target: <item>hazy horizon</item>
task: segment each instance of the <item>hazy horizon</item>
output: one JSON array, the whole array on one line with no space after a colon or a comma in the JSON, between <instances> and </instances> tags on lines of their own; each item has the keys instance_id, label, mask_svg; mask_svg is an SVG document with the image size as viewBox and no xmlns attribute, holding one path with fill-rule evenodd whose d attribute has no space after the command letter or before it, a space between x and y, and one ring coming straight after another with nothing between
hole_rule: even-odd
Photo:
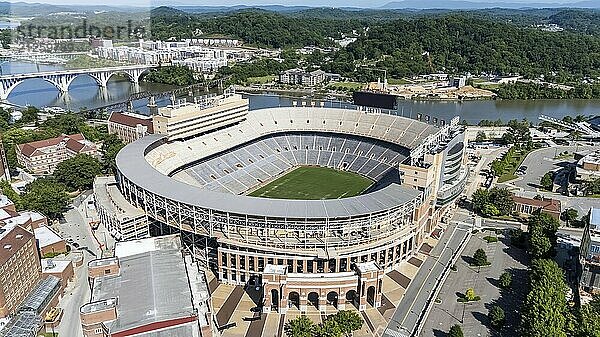
<instances>
[{"instance_id":1,"label":"hazy horizon","mask_svg":"<svg viewBox=\"0 0 600 337\"><path fill-rule=\"evenodd\" d=\"M47 0L43 1L29 0L17 1L9 0L10 3L35 3L55 5L84 5L97 6L101 5L114 6L127 6L146 7L169 6L234 6L238 5L255 6L275 5L292 6L329 7L344 7L375 8L383 6L391 2L402 2L403 0L330 0L300 0L296 1L276 0L222 0L217 3L213 0L179 0L169 1L165 0L161 1L137 0L126 1L120 0L105 0L95 3L89 1L73 0ZM525 7L530 4L568 5L580 2L580 0L497 0L490 1L477 0L454 0L452 1L479 3L485 4L492 2L494 3L521 4ZM433 3L433 0L421 0L421 4Z\"/></svg>"}]
</instances>

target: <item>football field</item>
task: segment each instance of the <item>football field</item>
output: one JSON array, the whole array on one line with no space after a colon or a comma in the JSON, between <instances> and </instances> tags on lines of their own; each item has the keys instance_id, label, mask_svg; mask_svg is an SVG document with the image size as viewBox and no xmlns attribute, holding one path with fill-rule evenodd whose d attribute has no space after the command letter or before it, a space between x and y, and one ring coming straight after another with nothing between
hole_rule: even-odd
<instances>
[{"instance_id":1,"label":"football field","mask_svg":"<svg viewBox=\"0 0 600 337\"><path fill-rule=\"evenodd\" d=\"M250 196L270 198L287 199L304 199L308 200L331 199L350 197L359 195L373 184L372 180L352 172L340 171L334 169L322 167L312 167L305 166L297 168L285 175L249 194Z\"/></svg>"}]
</instances>

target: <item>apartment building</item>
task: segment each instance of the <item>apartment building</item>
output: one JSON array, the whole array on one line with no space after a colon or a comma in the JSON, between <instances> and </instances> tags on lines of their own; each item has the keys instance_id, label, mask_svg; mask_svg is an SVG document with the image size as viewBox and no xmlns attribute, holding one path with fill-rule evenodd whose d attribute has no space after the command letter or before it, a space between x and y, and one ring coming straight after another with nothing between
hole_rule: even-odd
<instances>
[{"instance_id":1,"label":"apartment building","mask_svg":"<svg viewBox=\"0 0 600 337\"><path fill-rule=\"evenodd\" d=\"M13 225L6 225L0 228L0 318L14 314L20 304L30 293L36 286L41 279L41 268L39 256L34 235L20 226L12 224Z\"/></svg>"},{"instance_id":2,"label":"apartment building","mask_svg":"<svg viewBox=\"0 0 600 337\"><path fill-rule=\"evenodd\" d=\"M240 95L228 90L223 95L215 96L207 96L192 103L182 102L170 105L166 107L158 109L158 114L153 117L153 127L154 133L168 135L169 141L189 138L195 136L217 129L241 122L246 119L248 112L248 107L249 101Z\"/></svg>"},{"instance_id":3,"label":"apartment building","mask_svg":"<svg viewBox=\"0 0 600 337\"><path fill-rule=\"evenodd\" d=\"M153 133L152 117L136 114L128 113L112 112L108 120L108 130L109 134L114 134L125 143L130 143L146 135Z\"/></svg>"},{"instance_id":4,"label":"apartment building","mask_svg":"<svg viewBox=\"0 0 600 337\"><path fill-rule=\"evenodd\" d=\"M52 174L60 162L73 157L78 154L88 154L93 156L97 156L97 147L93 142L86 140L82 134L74 134L72 135L64 135L54 138L17 145L16 148L17 159L20 165L33 174Z\"/></svg>"},{"instance_id":5,"label":"apartment building","mask_svg":"<svg viewBox=\"0 0 600 337\"><path fill-rule=\"evenodd\" d=\"M322 83L326 81L326 73L321 70L317 70L309 72L305 71L301 69L291 69L281 72L279 75L279 82L283 84L298 84L308 86L315 86Z\"/></svg>"}]
</instances>

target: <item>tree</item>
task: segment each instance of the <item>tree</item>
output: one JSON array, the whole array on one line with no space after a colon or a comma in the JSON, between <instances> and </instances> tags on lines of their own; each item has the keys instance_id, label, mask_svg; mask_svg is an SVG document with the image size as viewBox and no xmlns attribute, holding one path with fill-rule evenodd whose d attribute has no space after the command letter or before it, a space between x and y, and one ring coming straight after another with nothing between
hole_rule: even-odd
<instances>
[{"instance_id":1,"label":"tree","mask_svg":"<svg viewBox=\"0 0 600 337\"><path fill-rule=\"evenodd\" d=\"M303 315L288 321L285 326L285 332L288 337L313 337L313 333L315 332L316 327L314 323L306 316Z\"/></svg>"},{"instance_id":2,"label":"tree","mask_svg":"<svg viewBox=\"0 0 600 337\"><path fill-rule=\"evenodd\" d=\"M512 283L512 276L509 272L505 272L500 276L499 280L499 284L501 288L506 289L510 288L510 287Z\"/></svg>"},{"instance_id":3,"label":"tree","mask_svg":"<svg viewBox=\"0 0 600 337\"><path fill-rule=\"evenodd\" d=\"M577 314L577 322L574 333L574 337L600 337L600 320L598 319L600 316L599 303L600 305L600 299L597 294L588 304L582 305Z\"/></svg>"},{"instance_id":4,"label":"tree","mask_svg":"<svg viewBox=\"0 0 600 337\"><path fill-rule=\"evenodd\" d=\"M485 189L480 188L475 191L472 196L472 200L473 210L476 212L481 212L485 206L489 203L489 191Z\"/></svg>"},{"instance_id":5,"label":"tree","mask_svg":"<svg viewBox=\"0 0 600 337\"><path fill-rule=\"evenodd\" d=\"M15 205L15 207L18 211L23 210L21 195L20 195L14 190L9 182L5 180L0 180L0 192L9 198Z\"/></svg>"},{"instance_id":6,"label":"tree","mask_svg":"<svg viewBox=\"0 0 600 337\"><path fill-rule=\"evenodd\" d=\"M488 314L488 319L489 317L492 326L499 329L500 327L501 329L504 324L505 318L505 313L503 309L499 306L498 305L494 305L490 310Z\"/></svg>"},{"instance_id":7,"label":"tree","mask_svg":"<svg viewBox=\"0 0 600 337\"><path fill-rule=\"evenodd\" d=\"M37 211L47 216L48 218L53 219L60 217L65 210L68 204L70 199L63 184L58 183L54 178L39 178L27 185L25 189L25 193L22 197L23 208Z\"/></svg>"},{"instance_id":8,"label":"tree","mask_svg":"<svg viewBox=\"0 0 600 337\"><path fill-rule=\"evenodd\" d=\"M196 82L193 71L189 68L184 66L166 66L158 69L153 70L147 75L143 78L146 81L171 85L184 86L193 84Z\"/></svg>"},{"instance_id":9,"label":"tree","mask_svg":"<svg viewBox=\"0 0 600 337\"><path fill-rule=\"evenodd\" d=\"M463 333L460 325L456 324L451 327L448 334L448 337L464 337L464 335Z\"/></svg>"},{"instance_id":10,"label":"tree","mask_svg":"<svg viewBox=\"0 0 600 337\"><path fill-rule=\"evenodd\" d=\"M100 151L102 159L102 163L104 172L108 174L114 174L116 171L116 167L115 160L118 153L125 145L122 140L115 135L111 134L106 136L101 147Z\"/></svg>"},{"instance_id":11,"label":"tree","mask_svg":"<svg viewBox=\"0 0 600 337\"><path fill-rule=\"evenodd\" d=\"M497 209L495 205L491 204L487 203L489 204L485 204L481 212L482 215L488 217L496 216L500 215L500 211Z\"/></svg>"},{"instance_id":12,"label":"tree","mask_svg":"<svg viewBox=\"0 0 600 337\"><path fill-rule=\"evenodd\" d=\"M490 190L490 202L492 202L498 210L501 215L507 215L511 214L514 206L513 195L507 188L501 188L495 187Z\"/></svg>"},{"instance_id":13,"label":"tree","mask_svg":"<svg viewBox=\"0 0 600 337\"><path fill-rule=\"evenodd\" d=\"M489 190L483 189L479 189L472 195L473 210L484 216L508 215L511 213L514 206L514 202L512 198L512 194L507 188L501 188L495 187Z\"/></svg>"},{"instance_id":14,"label":"tree","mask_svg":"<svg viewBox=\"0 0 600 337\"><path fill-rule=\"evenodd\" d=\"M544 174L544 175L541 179L540 184L544 189L548 191L552 191L554 186L553 177L554 176L553 172L548 172Z\"/></svg>"},{"instance_id":15,"label":"tree","mask_svg":"<svg viewBox=\"0 0 600 337\"><path fill-rule=\"evenodd\" d=\"M484 250L480 248L476 250L473 256L473 259L476 266L484 266L489 264L488 259L487 261L487 256Z\"/></svg>"},{"instance_id":16,"label":"tree","mask_svg":"<svg viewBox=\"0 0 600 337\"><path fill-rule=\"evenodd\" d=\"M341 337L343 333L342 327L333 319L327 319L320 323L315 330L315 337Z\"/></svg>"},{"instance_id":17,"label":"tree","mask_svg":"<svg viewBox=\"0 0 600 337\"><path fill-rule=\"evenodd\" d=\"M554 336L563 337L567 336L566 330L568 320L571 319L567 306L566 295L567 287L562 270L555 261L547 259L537 259L532 261L530 273L530 278L531 290L527 295L523 306L521 324L522 335L526 337L531 337Z\"/></svg>"},{"instance_id":18,"label":"tree","mask_svg":"<svg viewBox=\"0 0 600 337\"><path fill-rule=\"evenodd\" d=\"M87 154L79 154L58 164L53 174L57 181L64 184L68 190L72 191L90 189L93 185L94 178L102 172L102 167L99 160Z\"/></svg>"},{"instance_id":19,"label":"tree","mask_svg":"<svg viewBox=\"0 0 600 337\"><path fill-rule=\"evenodd\" d=\"M572 208L569 208L567 209L561 213L561 218L566 222L567 226L574 223L577 220L578 216L578 211Z\"/></svg>"},{"instance_id":20,"label":"tree","mask_svg":"<svg viewBox=\"0 0 600 337\"><path fill-rule=\"evenodd\" d=\"M528 219L528 233L529 231L528 240L529 246L528 248L529 252L533 258L538 258L547 257L552 254L554 245L556 244L556 233L560 225L558 221L547 213L542 212L533 216Z\"/></svg>"},{"instance_id":21,"label":"tree","mask_svg":"<svg viewBox=\"0 0 600 337\"><path fill-rule=\"evenodd\" d=\"M528 250L530 254L533 258L540 258L545 257L549 255L552 249L552 243L549 238L545 235L540 227L532 227L529 232L529 241Z\"/></svg>"},{"instance_id":22,"label":"tree","mask_svg":"<svg viewBox=\"0 0 600 337\"><path fill-rule=\"evenodd\" d=\"M475 141L478 142L483 142L488 139L487 138L486 133L482 131L479 131L476 136Z\"/></svg>"},{"instance_id":23,"label":"tree","mask_svg":"<svg viewBox=\"0 0 600 337\"><path fill-rule=\"evenodd\" d=\"M356 311L346 310L340 310L335 314L329 317L333 320L339 325L342 330L343 334L349 334L354 331L360 330L363 325L363 320L360 315Z\"/></svg>"}]
</instances>

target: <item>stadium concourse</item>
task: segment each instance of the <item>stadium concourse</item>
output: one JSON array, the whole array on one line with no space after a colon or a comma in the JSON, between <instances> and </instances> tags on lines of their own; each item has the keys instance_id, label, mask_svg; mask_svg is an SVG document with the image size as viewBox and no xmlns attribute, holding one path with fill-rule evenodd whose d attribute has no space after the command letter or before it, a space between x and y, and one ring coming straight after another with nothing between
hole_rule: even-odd
<instances>
[{"instance_id":1,"label":"stadium concourse","mask_svg":"<svg viewBox=\"0 0 600 337\"><path fill-rule=\"evenodd\" d=\"M462 191L466 178L464 166L464 135L456 119L438 126L390 114L342 109L293 107L248 111L243 120L183 139L171 140L163 134L149 135L126 146L116 157L118 191L127 202L147 216L147 235L153 236L179 233L186 249L210 274L211 291L217 303L222 287L232 287L225 301L217 305L216 326L227 324L234 313L235 304L252 290L254 304L264 312L292 313L324 312L353 308L362 311L372 308L387 308L389 303L383 292L390 273L416 258L422 245ZM279 179L297 179L287 175L299 167L320 168L357 175L371 187L348 198L345 191L316 200L251 197L251 193ZM394 274L401 284L405 279ZM300 191L308 196L311 191Z\"/></svg>"}]
</instances>

